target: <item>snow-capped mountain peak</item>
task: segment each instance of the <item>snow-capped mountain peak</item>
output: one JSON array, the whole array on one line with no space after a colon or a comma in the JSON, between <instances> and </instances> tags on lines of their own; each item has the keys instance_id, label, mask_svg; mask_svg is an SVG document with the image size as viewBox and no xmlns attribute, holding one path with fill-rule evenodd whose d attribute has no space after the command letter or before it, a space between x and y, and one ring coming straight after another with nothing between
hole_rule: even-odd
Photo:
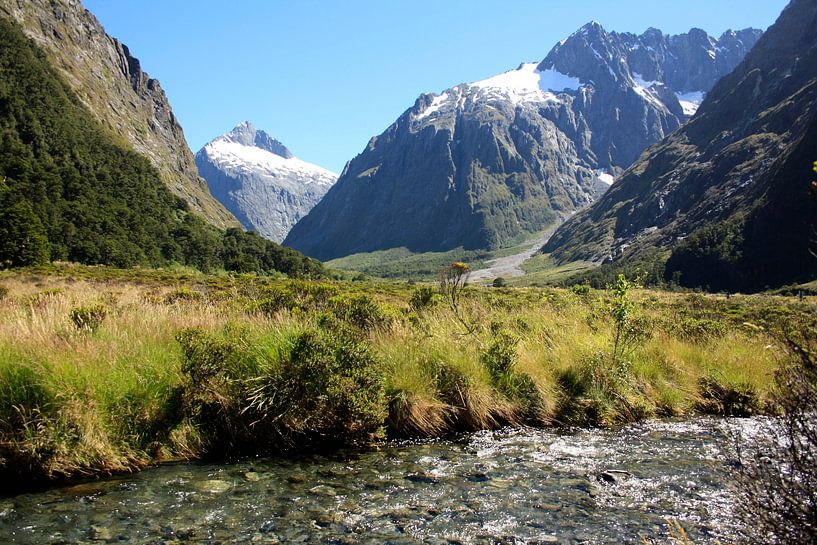
<instances>
[{"instance_id":1,"label":"snow-capped mountain peak","mask_svg":"<svg viewBox=\"0 0 817 545\"><path fill-rule=\"evenodd\" d=\"M278 242L282 241L291 227L316 204L339 177L333 172L295 157L285 145L249 122L243 122L229 132L212 140L197 153L195 158L200 174L207 182L213 195L231 211L247 229L254 230L265 237Z\"/></svg>"}]
</instances>

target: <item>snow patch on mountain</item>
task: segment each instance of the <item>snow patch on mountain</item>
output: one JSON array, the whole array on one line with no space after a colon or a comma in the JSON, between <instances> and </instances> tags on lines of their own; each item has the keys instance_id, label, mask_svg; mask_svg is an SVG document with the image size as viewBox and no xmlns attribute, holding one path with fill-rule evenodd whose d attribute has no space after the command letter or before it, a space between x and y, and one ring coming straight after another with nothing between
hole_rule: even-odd
<instances>
[{"instance_id":1,"label":"snow patch on mountain","mask_svg":"<svg viewBox=\"0 0 817 545\"><path fill-rule=\"evenodd\" d=\"M537 70L538 63L524 63L519 68L489 78L469 84L469 87L479 89L487 98L491 98L493 94L496 98L509 99L514 103L555 101L559 100L554 93L559 93L569 89L575 91L581 86L579 80L560 73L554 69L543 71Z\"/></svg>"},{"instance_id":2,"label":"snow patch on mountain","mask_svg":"<svg viewBox=\"0 0 817 545\"><path fill-rule=\"evenodd\" d=\"M236 173L266 175L275 178L293 175L297 177L301 183L308 185L313 184L328 187L333 184L338 175L319 166L301 160L295 157L286 158L261 148L245 145L227 138L219 138L206 145L205 150L210 160L225 169Z\"/></svg>"},{"instance_id":3,"label":"snow patch on mountain","mask_svg":"<svg viewBox=\"0 0 817 545\"><path fill-rule=\"evenodd\" d=\"M612 185L615 180L614 176L602 170L601 170L596 173L599 180L608 185Z\"/></svg>"},{"instance_id":4,"label":"snow patch on mountain","mask_svg":"<svg viewBox=\"0 0 817 545\"><path fill-rule=\"evenodd\" d=\"M694 92L680 93L675 93L683 109L684 114L691 117L696 113L705 96L704 91L692 91Z\"/></svg>"}]
</instances>

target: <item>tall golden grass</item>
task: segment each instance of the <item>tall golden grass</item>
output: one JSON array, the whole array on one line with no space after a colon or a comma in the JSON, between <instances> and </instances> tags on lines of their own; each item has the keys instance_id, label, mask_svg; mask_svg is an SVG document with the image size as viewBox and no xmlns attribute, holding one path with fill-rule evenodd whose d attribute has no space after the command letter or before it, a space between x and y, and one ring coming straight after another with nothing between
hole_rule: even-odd
<instances>
[{"instance_id":1,"label":"tall golden grass","mask_svg":"<svg viewBox=\"0 0 817 545\"><path fill-rule=\"evenodd\" d=\"M373 303L378 319L354 330L381 365L385 395L382 425L390 436L439 436L449 432L525 424L614 425L638 418L688 415L698 410L742 414L765 410L774 372L783 353L766 332L776 321L797 320L798 306L793 300L764 296L731 298L634 290L637 342L622 361L611 367L610 354L614 330L606 292L574 293L570 290L466 288L456 314L439 296L420 308L410 305L415 286L397 283L333 283L331 303L301 300L292 307L272 308L257 304L273 291L290 289L291 281L238 278L129 279L80 269L87 278L77 279L75 274L40 275L4 272L0 285L8 289L0 305L0 474L56 479L133 470L161 460L202 456L215 438L202 437L202 427L183 412L190 385L177 335L191 328L227 338L240 330L242 350L262 350L284 361L299 333L322 326L331 335L339 326L325 315L360 297ZM74 308L103 304L107 315L95 332L76 327L69 316ZM499 343L510 362L502 377L490 371L486 354ZM336 314L341 321L359 319L359 311ZM474 329L463 328L463 316Z\"/></svg>"}]
</instances>

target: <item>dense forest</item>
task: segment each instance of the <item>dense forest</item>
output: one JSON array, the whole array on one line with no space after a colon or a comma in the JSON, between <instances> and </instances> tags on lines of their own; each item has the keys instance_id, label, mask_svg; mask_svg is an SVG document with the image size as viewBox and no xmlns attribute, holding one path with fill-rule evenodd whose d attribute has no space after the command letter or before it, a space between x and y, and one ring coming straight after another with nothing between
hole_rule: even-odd
<instances>
[{"instance_id":1,"label":"dense forest","mask_svg":"<svg viewBox=\"0 0 817 545\"><path fill-rule=\"evenodd\" d=\"M12 23L0 17L0 213L0 267L14 267L59 260L124 267L184 264L206 271L222 269L230 271L264 273L279 271L294 276L322 276L323 265L299 253L238 229L217 230L190 212L187 203L171 194L147 159L122 145L97 122L50 65L44 54Z\"/></svg>"}]
</instances>

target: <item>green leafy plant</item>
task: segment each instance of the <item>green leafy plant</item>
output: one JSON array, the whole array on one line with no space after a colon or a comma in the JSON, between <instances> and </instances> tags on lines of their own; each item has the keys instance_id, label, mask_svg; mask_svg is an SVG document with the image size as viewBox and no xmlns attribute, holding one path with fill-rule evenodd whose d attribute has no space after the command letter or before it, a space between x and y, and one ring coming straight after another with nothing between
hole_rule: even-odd
<instances>
[{"instance_id":1,"label":"green leafy plant","mask_svg":"<svg viewBox=\"0 0 817 545\"><path fill-rule=\"evenodd\" d=\"M201 293L188 287L182 287L168 293L164 298L164 302L169 305L181 302L189 302L201 300L203 297Z\"/></svg>"},{"instance_id":2,"label":"green leafy plant","mask_svg":"<svg viewBox=\"0 0 817 545\"><path fill-rule=\"evenodd\" d=\"M624 274L619 274L615 284L609 287L608 291L612 296L612 302L609 308L609 313L613 320L614 330L614 337L611 356L611 362L614 367L624 364L624 360L629 354L635 343L643 338L645 324L634 319L635 304L630 297L630 291L640 286L640 281L638 277L633 281L629 281Z\"/></svg>"}]
</instances>

